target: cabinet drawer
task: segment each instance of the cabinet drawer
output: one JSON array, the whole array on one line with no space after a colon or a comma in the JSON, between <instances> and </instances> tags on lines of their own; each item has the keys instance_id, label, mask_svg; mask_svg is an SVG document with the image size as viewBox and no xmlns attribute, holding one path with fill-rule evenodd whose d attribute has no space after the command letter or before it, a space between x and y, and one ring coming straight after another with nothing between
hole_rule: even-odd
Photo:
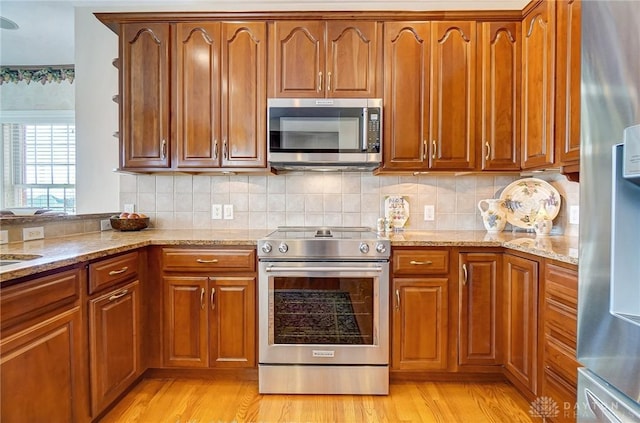
<instances>
[{"instance_id":1,"label":"cabinet drawer","mask_svg":"<svg viewBox=\"0 0 640 423\"><path fill-rule=\"evenodd\" d=\"M550 369L552 370L573 387L577 386L577 369L579 365L575 358L575 352L565 348L563 346L547 336L546 338L544 355L545 369Z\"/></svg>"},{"instance_id":2,"label":"cabinet drawer","mask_svg":"<svg viewBox=\"0 0 640 423\"><path fill-rule=\"evenodd\" d=\"M446 250L398 250L393 253L392 263L393 269L393 273L397 275L405 275L444 274L449 272L449 252Z\"/></svg>"},{"instance_id":3,"label":"cabinet drawer","mask_svg":"<svg viewBox=\"0 0 640 423\"><path fill-rule=\"evenodd\" d=\"M89 295L103 289L113 286L118 283L138 276L138 266L139 256L138 252L133 252L103 260L90 264L89 269Z\"/></svg>"},{"instance_id":4,"label":"cabinet drawer","mask_svg":"<svg viewBox=\"0 0 640 423\"><path fill-rule=\"evenodd\" d=\"M546 298L546 307L544 311L544 316L545 330L551 337L555 338L564 343L569 347L575 350L576 346L577 332L577 311L571 308L557 302L554 299Z\"/></svg>"},{"instance_id":5,"label":"cabinet drawer","mask_svg":"<svg viewBox=\"0 0 640 423\"><path fill-rule=\"evenodd\" d=\"M0 290L0 314L3 328L17 322L21 318L27 318L44 313L66 303L74 303L79 297L81 278L81 270L73 269L29 281Z\"/></svg>"},{"instance_id":6,"label":"cabinet drawer","mask_svg":"<svg viewBox=\"0 0 640 423\"><path fill-rule=\"evenodd\" d=\"M548 421L555 422L570 422L575 423L577 414L576 405L576 388L568 384L560 377L556 373L549 369L545 369L543 379L543 396L553 399L557 405L559 413L555 416L550 417Z\"/></svg>"},{"instance_id":7,"label":"cabinet drawer","mask_svg":"<svg viewBox=\"0 0 640 423\"><path fill-rule=\"evenodd\" d=\"M163 270L168 271L212 271L251 272L255 271L256 262L255 257L255 249L185 249L165 248L162 254Z\"/></svg>"},{"instance_id":8,"label":"cabinet drawer","mask_svg":"<svg viewBox=\"0 0 640 423\"><path fill-rule=\"evenodd\" d=\"M545 295L549 298L570 308L577 309L577 292L578 276L577 271L558 266L549 262L545 267L544 277L545 279Z\"/></svg>"}]
</instances>

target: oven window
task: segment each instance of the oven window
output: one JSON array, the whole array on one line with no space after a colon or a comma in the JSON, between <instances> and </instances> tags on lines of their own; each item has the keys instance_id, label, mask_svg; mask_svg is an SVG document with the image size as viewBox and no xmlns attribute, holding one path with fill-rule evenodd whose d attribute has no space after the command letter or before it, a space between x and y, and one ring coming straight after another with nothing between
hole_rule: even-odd
<instances>
[{"instance_id":1,"label":"oven window","mask_svg":"<svg viewBox=\"0 0 640 423\"><path fill-rule=\"evenodd\" d=\"M374 278L342 277L274 277L272 318L273 338L275 344L344 344L373 345L374 311Z\"/></svg>"}]
</instances>

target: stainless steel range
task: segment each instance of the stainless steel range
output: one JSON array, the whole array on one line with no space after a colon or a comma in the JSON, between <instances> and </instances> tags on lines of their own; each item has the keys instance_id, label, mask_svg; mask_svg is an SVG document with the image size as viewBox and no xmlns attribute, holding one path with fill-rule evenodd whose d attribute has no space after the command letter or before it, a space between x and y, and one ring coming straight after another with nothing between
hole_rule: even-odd
<instances>
[{"instance_id":1,"label":"stainless steel range","mask_svg":"<svg viewBox=\"0 0 640 423\"><path fill-rule=\"evenodd\" d=\"M259 393L340 394L389 394L389 273L390 241L365 227L282 227L258 241L259 278Z\"/></svg>"}]
</instances>

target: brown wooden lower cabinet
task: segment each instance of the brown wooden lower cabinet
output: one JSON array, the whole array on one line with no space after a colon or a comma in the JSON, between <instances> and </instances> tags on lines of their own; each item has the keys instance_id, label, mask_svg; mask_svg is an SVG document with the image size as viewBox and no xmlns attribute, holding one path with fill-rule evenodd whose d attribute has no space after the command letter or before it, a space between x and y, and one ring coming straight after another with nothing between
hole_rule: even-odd
<instances>
[{"instance_id":1,"label":"brown wooden lower cabinet","mask_svg":"<svg viewBox=\"0 0 640 423\"><path fill-rule=\"evenodd\" d=\"M543 369L542 378L542 395L551 398L558 406L559 414L555 416L550 416L549 420L556 422L576 422L577 372L579 365L576 358L577 322L577 306L578 272L575 266L547 261L541 281L542 292L541 321L543 322L544 344L542 365Z\"/></svg>"},{"instance_id":2,"label":"brown wooden lower cabinet","mask_svg":"<svg viewBox=\"0 0 640 423\"><path fill-rule=\"evenodd\" d=\"M503 291L504 295L504 336L505 340L504 363L507 377L529 398L535 397L539 392L538 373L538 272L539 262L507 253L504 257Z\"/></svg>"},{"instance_id":3,"label":"brown wooden lower cabinet","mask_svg":"<svg viewBox=\"0 0 640 423\"><path fill-rule=\"evenodd\" d=\"M0 422L80 422L88 420L87 393L84 359L86 358L83 336L82 312L79 303L80 284L86 280L82 269L75 269L37 278L0 290L0 313L2 317L2 332L0 338Z\"/></svg>"}]
</instances>

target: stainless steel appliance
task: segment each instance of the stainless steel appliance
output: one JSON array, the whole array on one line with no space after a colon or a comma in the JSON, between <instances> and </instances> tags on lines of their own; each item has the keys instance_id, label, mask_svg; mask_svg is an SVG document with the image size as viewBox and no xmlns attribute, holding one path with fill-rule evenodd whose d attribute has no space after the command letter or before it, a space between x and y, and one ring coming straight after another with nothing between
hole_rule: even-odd
<instances>
[{"instance_id":1,"label":"stainless steel appliance","mask_svg":"<svg viewBox=\"0 0 640 423\"><path fill-rule=\"evenodd\" d=\"M640 187L634 184L634 177L625 178L620 167L624 159L622 142L625 137L630 145L633 129L624 129L640 123L640 29L640 6L635 1L582 1L582 65L580 211L579 295L578 314L578 361L586 367L578 370L578 422L640 422Z\"/></svg>"},{"instance_id":2,"label":"stainless steel appliance","mask_svg":"<svg viewBox=\"0 0 640 423\"><path fill-rule=\"evenodd\" d=\"M307 227L282 227L258 242L259 278L259 393L340 394L389 394L389 271L390 241L367 228Z\"/></svg>"},{"instance_id":3,"label":"stainless steel appliance","mask_svg":"<svg viewBox=\"0 0 640 423\"><path fill-rule=\"evenodd\" d=\"M380 165L382 158L382 99L334 99L269 99L267 124L268 142L268 161L272 167L280 169L319 169L370 170Z\"/></svg>"}]
</instances>

